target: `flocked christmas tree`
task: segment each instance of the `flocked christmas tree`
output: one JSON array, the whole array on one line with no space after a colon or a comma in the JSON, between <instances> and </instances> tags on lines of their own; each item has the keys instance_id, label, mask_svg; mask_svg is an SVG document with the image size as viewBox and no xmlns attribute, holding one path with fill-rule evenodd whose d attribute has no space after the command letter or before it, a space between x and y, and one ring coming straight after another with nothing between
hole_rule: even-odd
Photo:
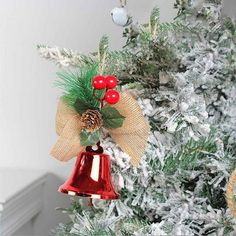
<instances>
[{"instance_id":1,"label":"flocked christmas tree","mask_svg":"<svg viewBox=\"0 0 236 236\"><path fill-rule=\"evenodd\" d=\"M109 136L104 139L102 144L112 157L112 172L115 185L120 194L120 199L115 201L93 200L93 207L87 207L80 198L74 198L70 208L62 211L70 216L71 221L67 224L60 224L54 232L55 235L151 235L233 235L235 224L235 220L228 209L225 196L226 186L230 175L236 165L236 76L236 23L231 19L221 15L222 2L218 0L193 1L188 0L178 0L175 5L178 10L178 14L173 23L160 23L158 8L152 10L149 25L132 25L124 30L124 35L127 39L126 44L121 51L109 51L107 38L103 37L100 43L98 53L87 56L69 50L39 46L40 54L45 58L51 60L64 67L79 68L98 64L105 74L115 74L119 78L121 89L127 89L138 98L138 102L151 126L151 131L145 155L142 159L138 168L131 166L127 155L121 151Z\"/></svg>"}]
</instances>

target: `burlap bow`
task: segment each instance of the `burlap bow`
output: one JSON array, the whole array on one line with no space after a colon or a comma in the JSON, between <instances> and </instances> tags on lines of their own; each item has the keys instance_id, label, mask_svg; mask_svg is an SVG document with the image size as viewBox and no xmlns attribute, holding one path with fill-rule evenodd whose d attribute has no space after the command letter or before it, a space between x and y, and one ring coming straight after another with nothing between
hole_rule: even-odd
<instances>
[{"instance_id":1,"label":"burlap bow","mask_svg":"<svg viewBox=\"0 0 236 236\"><path fill-rule=\"evenodd\" d=\"M123 125L119 128L115 129L108 129L109 133L113 139L119 146L122 150L130 156L132 165L137 166L140 160L144 153L147 140L150 129L149 125L146 121L138 104L134 98L128 93L124 92L121 96L121 100L114 106L125 118ZM79 152L85 148L80 145L80 134L82 123L81 125L80 115L76 111L69 107L60 99L57 112L56 119L56 131L59 136L58 139L51 152L52 156L61 161L67 161L78 155Z\"/></svg>"}]
</instances>

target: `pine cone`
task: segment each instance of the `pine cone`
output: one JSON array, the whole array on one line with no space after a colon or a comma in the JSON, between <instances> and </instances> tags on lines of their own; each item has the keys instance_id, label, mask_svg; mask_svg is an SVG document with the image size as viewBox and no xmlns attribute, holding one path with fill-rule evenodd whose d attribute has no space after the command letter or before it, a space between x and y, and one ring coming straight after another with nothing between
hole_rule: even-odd
<instances>
[{"instance_id":1,"label":"pine cone","mask_svg":"<svg viewBox=\"0 0 236 236\"><path fill-rule=\"evenodd\" d=\"M93 132L99 129L102 125L102 117L99 111L93 110L87 110L86 112L82 114L81 119L82 124L82 128L89 132Z\"/></svg>"}]
</instances>

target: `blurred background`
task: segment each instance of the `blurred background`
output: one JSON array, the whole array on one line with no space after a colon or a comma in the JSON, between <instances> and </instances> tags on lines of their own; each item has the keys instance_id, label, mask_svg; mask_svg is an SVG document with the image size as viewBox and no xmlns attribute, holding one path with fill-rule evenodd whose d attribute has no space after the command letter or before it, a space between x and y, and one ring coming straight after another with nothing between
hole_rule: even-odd
<instances>
[{"instance_id":1,"label":"blurred background","mask_svg":"<svg viewBox=\"0 0 236 236\"><path fill-rule=\"evenodd\" d=\"M41 44L69 48L85 53L96 51L100 37L104 34L109 35L111 49L119 49L124 42L122 38L122 28L114 25L111 19L110 12L114 7L119 6L119 0L69 0L23 0L19 1L15 0L4 1L0 0L0 149L0 199L4 192L5 187L12 178L12 183L16 183L15 171L22 171L22 176L28 169L35 170L41 170L48 173L42 194L43 201L42 208L37 216L28 223L20 227L15 235L26 235L34 231L34 235L41 236L45 235L60 222L67 221L60 212L56 212L54 208L67 206L69 202L68 196L57 193L58 186L63 183L69 175L75 161L67 163L61 163L50 157L49 152L56 139L55 126L54 122L57 102L61 92L53 86L56 71L60 69L42 58L37 54L36 45ZM128 0L127 10L133 17L134 22L138 21L142 23L147 22L150 12L154 6L159 6L161 13L161 21L171 21L175 15L174 0ZM225 14L236 15L236 0L225 0ZM8 173L9 179L5 179L1 175L4 171ZM15 189L15 185L7 187Z\"/></svg>"}]
</instances>

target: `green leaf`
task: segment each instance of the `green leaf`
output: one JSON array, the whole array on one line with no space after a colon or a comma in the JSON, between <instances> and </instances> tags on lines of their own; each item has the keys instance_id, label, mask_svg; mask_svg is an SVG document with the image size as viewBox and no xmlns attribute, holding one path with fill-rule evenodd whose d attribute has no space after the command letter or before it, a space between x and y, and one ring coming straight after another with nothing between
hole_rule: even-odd
<instances>
[{"instance_id":1,"label":"green leaf","mask_svg":"<svg viewBox=\"0 0 236 236\"><path fill-rule=\"evenodd\" d=\"M92 105L88 103L83 100L82 100L78 98L75 103L74 106L76 111L81 115L85 112L90 109L92 110L96 110L98 108L91 106Z\"/></svg>"},{"instance_id":2,"label":"green leaf","mask_svg":"<svg viewBox=\"0 0 236 236\"><path fill-rule=\"evenodd\" d=\"M109 106L106 106L102 108L101 112L103 120L103 126L106 128L112 129L121 127L123 124L125 117L121 115L117 109L113 107Z\"/></svg>"},{"instance_id":3,"label":"green leaf","mask_svg":"<svg viewBox=\"0 0 236 236\"><path fill-rule=\"evenodd\" d=\"M94 145L99 141L100 137L100 130L98 130L94 132L87 132L87 131L83 129L82 131L81 129L80 136L80 144L83 146L92 146Z\"/></svg>"}]
</instances>

